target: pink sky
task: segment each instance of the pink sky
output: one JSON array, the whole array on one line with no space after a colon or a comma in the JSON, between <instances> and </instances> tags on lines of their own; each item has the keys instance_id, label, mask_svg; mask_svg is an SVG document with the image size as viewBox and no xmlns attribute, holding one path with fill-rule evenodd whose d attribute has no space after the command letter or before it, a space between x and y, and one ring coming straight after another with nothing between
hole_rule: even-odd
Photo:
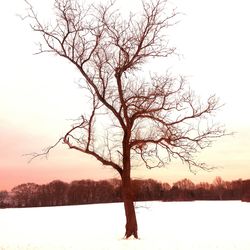
<instances>
[{"instance_id":1,"label":"pink sky","mask_svg":"<svg viewBox=\"0 0 250 250\"><path fill-rule=\"evenodd\" d=\"M106 168L101 167L99 163L84 155L68 150L64 145L52 152L48 160L36 160L28 164L28 158L21 155L39 150L54 143L70 125L69 119L77 117L84 111L84 96L74 83L80 77L76 72L73 67L59 58L47 55L32 56L36 49L35 42L39 41L39 37L31 32L27 23L22 22L14 15L23 11L23 1L13 0L2 3L3 12L0 17L1 28L3 36L0 40L2 50L1 59L0 92L0 190L10 189L16 185L27 182L46 183L55 179L69 181L86 178L101 179L116 177L116 173ZM190 76L191 87L197 91L202 97L214 93L220 97L222 102L226 104L215 119L226 124L228 130L237 132L234 136L221 139L199 156L200 160L205 160L212 166L217 165L218 169L211 173L201 171L195 176L189 172L187 167L176 163L164 169L153 170L141 169L134 172L134 176L140 178L153 178L171 183L177 180L187 177L195 182L204 181L211 181L218 175L225 179L250 178L250 118L249 113L250 101L249 97L250 83L249 69L250 47L249 27L250 17L248 12L250 5L246 0L219 1L213 0L198 2L194 0L184 1L177 0L173 2L178 6L179 10L186 13L181 18L182 22L173 29L171 41L184 56L180 59L172 60L174 71ZM38 7L42 14L47 13L52 0L45 0L38 3L33 0L34 5ZM127 6L120 0L116 2L122 9ZM152 69L159 69L159 64L153 64ZM166 64L167 69L171 66Z\"/></svg>"}]
</instances>

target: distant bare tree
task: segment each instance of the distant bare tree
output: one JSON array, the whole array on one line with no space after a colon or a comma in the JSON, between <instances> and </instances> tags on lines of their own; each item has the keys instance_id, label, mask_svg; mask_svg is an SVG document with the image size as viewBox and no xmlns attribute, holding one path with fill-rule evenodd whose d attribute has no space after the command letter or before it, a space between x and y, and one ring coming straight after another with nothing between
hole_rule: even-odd
<instances>
[{"instance_id":1,"label":"distant bare tree","mask_svg":"<svg viewBox=\"0 0 250 250\"><path fill-rule=\"evenodd\" d=\"M4 190L5 191L0 191L0 208L3 208L8 206L9 205L10 205L8 201L9 200L9 196L8 192Z\"/></svg>"},{"instance_id":2,"label":"distant bare tree","mask_svg":"<svg viewBox=\"0 0 250 250\"><path fill-rule=\"evenodd\" d=\"M24 183L26 184L22 184L15 187L11 190L12 196L12 197L15 202L14 206L21 207L30 207L37 206L37 195L39 187L40 186L34 183Z\"/></svg>"},{"instance_id":3,"label":"distant bare tree","mask_svg":"<svg viewBox=\"0 0 250 250\"><path fill-rule=\"evenodd\" d=\"M213 182L213 185L216 192L220 200L222 200L223 194L225 191L226 187L226 183L221 177L217 176Z\"/></svg>"},{"instance_id":4,"label":"distant bare tree","mask_svg":"<svg viewBox=\"0 0 250 250\"><path fill-rule=\"evenodd\" d=\"M188 179L185 178L185 179L178 181L173 184L173 186L178 188L180 189L187 190L191 190L195 189L195 186L193 182Z\"/></svg>"},{"instance_id":5,"label":"distant bare tree","mask_svg":"<svg viewBox=\"0 0 250 250\"><path fill-rule=\"evenodd\" d=\"M67 203L67 198L66 200L68 188L68 184L59 180L54 180L46 185L47 193L48 193L48 197L50 204L50 205L55 206L63 205L63 204Z\"/></svg>"},{"instance_id":6,"label":"distant bare tree","mask_svg":"<svg viewBox=\"0 0 250 250\"><path fill-rule=\"evenodd\" d=\"M92 106L91 110L84 110L86 114L81 116L78 123L74 124L57 143L40 154L34 154L33 158L46 154L61 141L70 148L92 156L104 165L110 166L119 173L122 181L122 188L126 219L126 238L133 236L138 239L136 216L134 206L134 197L131 181L131 168L135 165L143 165L150 169L156 167L162 167L169 163L172 158L178 158L190 168L195 167L206 169L206 165L195 160L194 156L196 152L210 145L212 140L225 134L224 129L209 122L209 118L219 107L217 98L213 95L203 104L187 86L184 77L175 77L168 73L162 75L145 73L142 68L150 59L159 58L166 58L175 53L175 48L169 46L167 32L169 27L175 23L177 14L174 10L168 11L167 0L142 1L142 13L131 14L124 19L118 11L114 11L114 5L113 1L103 4L82 5L75 0L55 0L54 4L55 12L55 19L48 24L43 24L40 20L32 5L27 1L28 11L27 17L30 21L32 29L42 35L43 42L40 44L38 53L51 53L61 56L73 64L79 72L84 81L83 85L84 91L88 92L91 99Z\"/></svg>"}]
</instances>

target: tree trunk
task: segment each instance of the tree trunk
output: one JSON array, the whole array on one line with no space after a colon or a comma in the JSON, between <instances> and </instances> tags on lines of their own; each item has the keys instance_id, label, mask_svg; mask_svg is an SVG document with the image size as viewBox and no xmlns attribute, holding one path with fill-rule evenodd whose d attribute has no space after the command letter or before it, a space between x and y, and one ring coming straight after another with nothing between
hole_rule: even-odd
<instances>
[{"instance_id":1,"label":"tree trunk","mask_svg":"<svg viewBox=\"0 0 250 250\"><path fill-rule=\"evenodd\" d=\"M134 205L134 200L135 198L134 193L132 187L131 179L130 175L131 171L131 163L130 152L129 141L131 133L131 129L129 129L124 133L123 144L123 170L121 175L122 181L122 191L124 204L126 219L126 228L125 237L126 239L133 235L136 239L138 239L137 228L137 223Z\"/></svg>"},{"instance_id":2,"label":"tree trunk","mask_svg":"<svg viewBox=\"0 0 250 250\"><path fill-rule=\"evenodd\" d=\"M137 228L137 223L134 205L134 196L131 184L131 179L129 178L130 179L123 178L122 181L122 188L124 205L126 218L126 227L125 237L126 239L133 235L136 239L138 239Z\"/></svg>"}]
</instances>

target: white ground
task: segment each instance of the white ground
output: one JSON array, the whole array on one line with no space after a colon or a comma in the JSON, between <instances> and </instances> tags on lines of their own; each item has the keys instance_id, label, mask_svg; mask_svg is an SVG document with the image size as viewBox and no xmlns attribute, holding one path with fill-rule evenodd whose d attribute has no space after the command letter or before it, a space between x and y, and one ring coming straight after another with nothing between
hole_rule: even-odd
<instances>
[{"instance_id":1,"label":"white ground","mask_svg":"<svg viewBox=\"0 0 250 250\"><path fill-rule=\"evenodd\" d=\"M7 249L29 250L32 249L74 249L89 250L93 249L100 250L121 250L126 249L133 250L214 250L250 250L250 236L249 232L250 220L250 203L243 203L238 201L230 202L217 202L206 201L202 202L147 202L137 203L137 216L139 228L139 234L140 240L123 240L125 219L124 216L123 204L119 203L115 204L106 204L42 208L6 209L0 209L0 250Z\"/></svg>"}]
</instances>

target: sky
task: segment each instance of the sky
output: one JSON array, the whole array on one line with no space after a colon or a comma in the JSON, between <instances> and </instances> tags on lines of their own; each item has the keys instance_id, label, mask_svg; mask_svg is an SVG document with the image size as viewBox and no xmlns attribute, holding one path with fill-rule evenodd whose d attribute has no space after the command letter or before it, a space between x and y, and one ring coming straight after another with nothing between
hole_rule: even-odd
<instances>
[{"instance_id":1,"label":"sky","mask_svg":"<svg viewBox=\"0 0 250 250\"><path fill-rule=\"evenodd\" d=\"M25 13L25 6L24 1L18 0L2 1L1 8L2 12L0 16L1 34L0 45L1 49L0 100L0 190L9 189L21 183L34 182L39 184L46 183L58 179L69 182L78 179L101 179L118 177L112 169L103 166L90 157L68 149L65 145L61 145L51 152L48 159L37 159L29 163L28 153L37 152L55 143L69 127L73 119L79 116L84 108L84 96L76 83L80 76L71 65L61 58L50 55L33 55L37 50L36 43L40 41L40 37L32 32L27 22L21 21L16 14ZM152 70L162 68L163 72L168 69L188 77L191 87L203 98L215 93L225 105L221 109L215 119L225 125L229 132L235 132L233 136L228 136L220 139L199 155L199 159L218 168L212 172L200 171L195 175L190 172L187 166L180 164L173 164L161 169L150 170L141 168L133 172L134 178L152 178L171 183L184 178L188 178L196 183L202 181L212 182L217 175L226 180L250 178L250 120L249 111L250 103L249 92L250 77L248 68L250 55L250 38L249 31L250 17L248 12L250 5L249 0L184 0L170 0L170 7L175 6L182 14L178 17L180 22L170 31L170 42L178 48L179 57L163 63L152 64ZM37 11L46 20L53 13L51 9L53 0L32 1ZM122 10L131 6L125 1L117 0L117 7ZM140 0L133 0L133 8L140 6Z\"/></svg>"}]
</instances>

